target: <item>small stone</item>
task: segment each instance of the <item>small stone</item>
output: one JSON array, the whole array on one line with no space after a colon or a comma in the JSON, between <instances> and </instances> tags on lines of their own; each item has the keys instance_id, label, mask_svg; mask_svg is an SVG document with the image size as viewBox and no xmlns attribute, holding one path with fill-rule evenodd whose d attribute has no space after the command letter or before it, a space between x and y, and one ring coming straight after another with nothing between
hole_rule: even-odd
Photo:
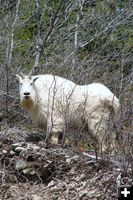
<instances>
[{"instance_id":1,"label":"small stone","mask_svg":"<svg viewBox=\"0 0 133 200\"><path fill-rule=\"evenodd\" d=\"M25 149L23 150L19 153L19 155L22 159L23 158L27 157L28 153L27 149Z\"/></svg>"},{"instance_id":2,"label":"small stone","mask_svg":"<svg viewBox=\"0 0 133 200\"><path fill-rule=\"evenodd\" d=\"M85 195L89 192L86 190L81 191L79 193L79 197L85 197Z\"/></svg>"},{"instance_id":3,"label":"small stone","mask_svg":"<svg viewBox=\"0 0 133 200\"><path fill-rule=\"evenodd\" d=\"M11 154L12 156L16 154L12 149L10 152L10 156Z\"/></svg>"},{"instance_id":4,"label":"small stone","mask_svg":"<svg viewBox=\"0 0 133 200\"><path fill-rule=\"evenodd\" d=\"M43 200L43 198L36 195L32 195L31 198L32 196L32 200Z\"/></svg>"},{"instance_id":5,"label":"small stone","mask_svg":"<svg viewBox=\"0 0 133 200\"><path fill-rule=\"evenodd\" d=\"M25 174L29 174L32 175L36 174L35 170L32 168L27 168L23 170L24 175Z\"/></svg>"},{"instance_id":6,"label":"small stone","mask_svg":"<svg viewBox=\"0 0 133 200\"><path fill-rule=\"evenodd\" d=\"M35 175L36 173L36 172L33 168L32 171L31 170L30 175Z\"/></svg>"},{"instance_id":7,"label":"small stone","mask_svg":"<svg viewBox=\"0 0 133 200\"><path fill-rule=\"evenodd\" d=\"M2 121L3 115L2 111L1 113L0 111L0 121Z\"/></svg>"},{"instance_id":8,"label":"small stone","mask_svg":"<svg viewBox=\"0 0 133 200\"><path fill-rule=\"evenodd\" d=\"M3 154L7 154L8 152L6 150L2 150L2 152Z\"/></svg>"},{"instance_id":9,"label":"small stone","mask_svg":"<svg viewBox=\"0 0 133 200\"><path fill-rule=\"evenodd\" d=\"M38 153L43 154L44 154L48 151L44 148L41 148L40 152Z\"/></svg>"},{"instance_id":10,"label":"small stone","mask_svg":"<svg viewBox=\"0 0 133 200\"><path fill-rule=\"evenodd\" d=\"M22 160L18 160L16 163L15 168L17 170L21 170L26 168L27 166L27 162L21 159Z\"/></svg>"},{"instance_id":11,"label":"small stone","mask_svg":"<svg viewBox=\"0 0 133 200\"><path fill-rule=\"evenodd\" d=\"M28 144L27 149L31 150L31 149L35 151L39 151L40 149L40 147L34 144Z\"/></svg>"},{"instance_id":12,"label":"small stone","mask_svg":"<svg viewBox=\"0 0 133 200\"><path fill-rule=\"evenodd\" d=\"M53 187L56 183L56 182L52 180L53 181L49 181L51 182L46 186L49 187Z\"/></svg>"},{"instance_id":13,"label":"small stone","mask_svg":"<svg viewBox=\"0 0 133 200\"><path fill-rule=\"evenodd\" d=\"M42 141L39 141L38 145L41 147L46 148L47 144L46 146L46 142Z\"/></svg>"},{"instance_id":14,"label":"small stone","mask_svg":"<svg viewBox=\"0 0 133 200\"><path fill-rule=\"evenodd\" d=\"M13 143L15 144L11 144L11 148L14 149L17 147L20 147L24 145L24 143Z\"/></svg>"},{"instance_id":15,"label":"small stone","mask_svg":"<svg viewBox=\"0 0 133 200\"><path fill-rule=\"evenodd\" d=\"M71 163L71 159L69 158L67 158L66 161L67 164L70 164Z\"/></svg>"},{"instance_id":16,"label":"small stone","mask_svg":"<svg viewBox=\"0 0 133 200\"><path fill-rule=\"evenodd\" d=\"M0 171L0 179L2 180L5 176L5 172L1 170Z\"/></svg>"},{"instance_id":17,"label":"small stone","mask_svg":"<svg viewBox=\"0 0 133 200\"><path fill-rule=\"evenodd\" d=\"M15 150L18 154L19 153L22 151L25 151L26 149L22 147L16 147Z\"/></svg>"},{"instance_id":18,"label":"small stone","mask_svg":"<svg viewBox=\"0 0 133 200\"><path fill-rule=\"evenodd\" d=\"M70 164L73 160L76 161L79 159L79 156L76 155L74 156L70 158L71 157L66 158L66 163Z\"/></svg>"}]
</instances>

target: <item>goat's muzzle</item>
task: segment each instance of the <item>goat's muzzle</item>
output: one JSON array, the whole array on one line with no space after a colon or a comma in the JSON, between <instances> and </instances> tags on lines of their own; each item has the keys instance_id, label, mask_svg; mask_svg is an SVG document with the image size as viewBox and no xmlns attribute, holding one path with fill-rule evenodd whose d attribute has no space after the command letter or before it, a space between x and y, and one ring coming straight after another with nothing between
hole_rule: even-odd
<instances>
[{"instance_id":1,"label":"goat's muzzle","mask_svg":"<svg viewBox=\"0 0 133 200\"><path fill-rule=\"evenodd\" d=\"M25 99L29 99L29 96L24 96Z\"/></svg>"},{"instance_id":2,"label":"goat's muzzle","mask_svg":"<svg viewBox=\"0 0 133 200\"><path fill-rule=\"evenodd\" d=\"M28 92L24 92L24 97L25 99L29 99L30 95L30 93Z\"/></svg>"}]
</instances>

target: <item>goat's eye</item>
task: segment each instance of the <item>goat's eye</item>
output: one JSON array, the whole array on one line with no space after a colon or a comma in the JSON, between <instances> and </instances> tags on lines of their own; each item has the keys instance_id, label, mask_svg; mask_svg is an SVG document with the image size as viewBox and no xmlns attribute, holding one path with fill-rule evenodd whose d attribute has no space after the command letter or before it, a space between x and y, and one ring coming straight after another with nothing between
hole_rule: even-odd
<instances>
[{"instance_id":1,"label":"goat's eye","mask_svg":"<svg viewBox=\"0 0 133 200\"><path fill-rule=\"evenodd\" d=\"M22 83L19 84L22 85Z\"/></svg>"},{"instance_id":2,"label":"goat's eye","mask_svg":"<svg viewBox=\"0 0 133 200\"><path fill-rule=\"evenodd\" d=\"M30 84L33 85L33 83Z\"/></svg>"}]
</instances>

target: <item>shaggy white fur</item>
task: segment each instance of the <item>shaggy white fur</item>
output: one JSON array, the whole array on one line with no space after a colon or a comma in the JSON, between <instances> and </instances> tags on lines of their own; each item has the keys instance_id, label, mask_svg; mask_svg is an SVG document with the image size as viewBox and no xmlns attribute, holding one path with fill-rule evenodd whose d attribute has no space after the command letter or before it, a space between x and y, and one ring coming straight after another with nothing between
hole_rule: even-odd
<instances>
[{"instance_id":1,"label":"shaggy white fur","mask_svg":"<svg viewBox=\"0 0 133 200\"><path fill-rule=\"evenodd\" d=\"M87 85L77 85L73 82L69 80L56 76L45 74L47 75L27 76L21 76L16 75L19 79L20 94L20 98L22 105L30 114L34 122L40 127L46 129L47 135L52 132L52 142L58 143L58 137L61 132L62 134L67 123L74 127L81 126L85 123L88 125L88 130L96 139L99 145L99 147L103 150L107 149L107 143L105 137L108 126L108 122L112 115L114 118L118 111L119 107L119 101L115 95L105 86L99 83L94 83ZM112 143L114 143L114 137L111 137Z\"/></svg>"}]
</instances>

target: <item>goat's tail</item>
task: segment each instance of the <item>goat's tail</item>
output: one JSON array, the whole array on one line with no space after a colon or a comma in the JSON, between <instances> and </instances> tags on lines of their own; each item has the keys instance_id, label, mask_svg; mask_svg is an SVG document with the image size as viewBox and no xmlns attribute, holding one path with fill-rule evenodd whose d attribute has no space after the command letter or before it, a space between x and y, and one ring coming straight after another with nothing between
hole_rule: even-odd
<instances>
[{"instance_id":1,"label":"goat's tail","mask_svg":"<svg viewBox=\"0 0 133 200\"><path fill-rule=\"evenodd\" d=\"M114 112L115 116L118 112L120 107L120 103L118 98L117 97L113 95L114 96L109 96L109 97L104 99L104 105L108 107L110 107L110 109Z\"/></svg>"}]
</instances>

